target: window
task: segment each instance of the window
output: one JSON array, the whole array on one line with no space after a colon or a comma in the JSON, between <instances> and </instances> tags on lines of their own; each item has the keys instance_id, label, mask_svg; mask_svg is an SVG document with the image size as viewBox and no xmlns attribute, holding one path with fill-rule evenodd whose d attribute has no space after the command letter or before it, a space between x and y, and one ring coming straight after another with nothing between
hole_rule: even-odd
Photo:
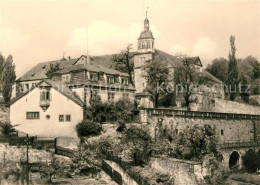
<instances>
[{"instance_id":1,"label":"window","mask_svg":"<svg viewBox=\"0 0 260 185\"><path fill-rule=\"evenodd\" d=\"M66 121L70 122L71 120L71 115L66 115Z\"/></svg>"},{"instance_id":2,"label":"window","mask_svg":"<svg viewBox=\"0 0 260 185\"><path fill-rule=\"evenodd\" d=\"M50 115L46 115L46 119L49 120L50 119Z\"/></svg>"},{"instance_id":3,"label":"window","mask_svg":"<svg viewBox=\"0 0 260 185\"><path fill-rule=\"evenodd\" d=\"M142 47L142 45L140 41L138 47L140 50Z\"/></svg>"},{"instance_id":4,"label":"window","mask_svg":"<svg viewBox=\"0 0 260 185\"><path fill-rule=\"evenodd\" d=\"M107 79L107 83L114 83L115 81L114 77L112 76L108 76Z\"/></svg>"},{"instance_id":5,"label":"window","mask_svg":"<svg viewBox=\"0 0 260 185\"><path fill-rule=\"evenodd\" d=\"M92 98L96 98L98 94L99 93L95 90L91 91L90 92L90 96L91 100Z\"/></svg>"},{"instance_id":6,"label":"window","mask_svg":"<svg viewBox=\"0 0 260 185\"><path fill-rule=\"evenodd\" d=\"M123 84L128 85L128 78L121 78L122 85Z\"/></svg>"},{"instance_id":7,"label":"window","mask_svg":"<svg viewBox=\"0 0 260 185\"><path fill-rule=\"evenodd\" d=\"M62 81L65 82L70 82L71 78L71 75L69 74L64 74L66 75L62 75Z\"/></svg>"},{"instance_id":8,"label":"window","mask_svg":"<svg viewBox=\"0 0 260 185\"><path fill-rule=\"evenodd\" d=\"M214 107L215 107L215 100L211 100L211 106Z\"/></svg>"},{"instance_id":9,"label":"window","mask_svg":"<svg viewBox=\"0 0 260 185\"><path fill-rule=\"evenodd\" d=\"M29 90L29 84L25 84L26 90Z\"/></svg>"},{"instance_id":10,"label":"window","mask_svg":"<svg viewBox=\"0 0 260 185\"><path fill-rule=\"evenodd\" d=\"M221 130L221 134L223 137L224 133L224 130L222 128Z\"/></svg>"},{"instance_id":11,"label":"window","mask_svg":"<svg viewBox=\"0 0 260 185\"><path fill-rule=\"evenodd\" d=\"M124 100L129 99L129 94L127 93L123 93L123 99L126 99Z\"/></svg>"},{"instance_id":12,"label":"window","mask_svg":"<svg viewBox=\"0 0 260 185\"><path fill-rule=\"evenodd\" d=\"M98 75L95 73L91 73L90 76L90 80L93 81L98 81Z\"/></svg>"},{"instance_id":13,"label":"window","mask_svg":"<svg viewBox=\"0 0 260 185\"><path fill-rule=\"evenodd\" d=\"M40 100L43 101L50 101L51 99L51 95L49 89L43 89L41 92L40 96Z\"/></svg>"},{"instance_id":14,"label":"window","mask_svg":"<svg viewBox=\"0 0 260 185\"><path fill-rule=\"evenodd\" d=\"M39 119L39 112L27 112L26 115L26 119Z\"/></svg>"},{"instance_id":15,"label":"window","mask_svg":"<svg viewBox=\"0 0 260 185\"><path fill-rule=\"evenodd\" d=\"M64 115L59 115L59 122L64 122Z\"/></svg>"},{"instance_id":16,"label":"window","mask_svg":"<svg viewBox=\"0 0 260 185\"><path fill-rule=\"evenodd\" d=\"M114 100L115 93L108 93L108 100L109 102L113 102Z\"/></svg>"},{"instance_id":17,"label":"window","mask_svg":"<svg viewBox=\"0 0 260 185\"><path fill-rule=\"evenodd\" d=\"M152 47L150 46L150 42L148 42L147 45L148 48Z\"/></svg>"}]
</instances>

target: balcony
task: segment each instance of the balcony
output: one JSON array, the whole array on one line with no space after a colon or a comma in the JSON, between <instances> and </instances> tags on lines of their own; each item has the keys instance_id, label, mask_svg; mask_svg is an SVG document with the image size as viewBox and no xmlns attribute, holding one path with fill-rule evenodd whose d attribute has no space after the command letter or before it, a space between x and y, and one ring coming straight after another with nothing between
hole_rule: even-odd
<instances>
[{"instance_id":1,"label":"balcony","mask_svg":"<svg viewBox=\"0 0 260 185\"><path fill-rule=\"evenodd\" d=\"M46 111L50 105L50 101L48 100L40 100L40 104L39 104L43 111Z\"/></svg>"}]
</instances>

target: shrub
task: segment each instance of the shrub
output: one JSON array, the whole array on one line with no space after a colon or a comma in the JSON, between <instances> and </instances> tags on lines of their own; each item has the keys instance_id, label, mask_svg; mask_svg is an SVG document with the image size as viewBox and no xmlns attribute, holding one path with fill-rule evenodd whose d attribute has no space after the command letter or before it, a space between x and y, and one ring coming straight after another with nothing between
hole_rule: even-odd
<instances>
[{"instance_id":1,"label":"shrub","mask_svg":"<svg viewBox=\"0 0 260 185\"><path fill-rule=\"evenodd\" d=\"M100 123L108 121L113 121L115 122L119 120L122 120L126 122L130 122L132 118L132 111L134 108L134 103L129 100L123 100L121 99L115 102L107 102L103 103L99 97L98 95L95 99L90 101L90 105L92 105L87 109L86 114L87 118L95 121L96 122L100 122Z\"/></svg>"},{"instance_id":2,"label":"shrub","mask_svg":"<svg viewBox=\"0 0 260 185\"><path fill-rule=\"evenodd\" d=\"M5 123L0 123L1 129L2 134L6 136L9 136L17 132L14 127L16 127L12 125L8 122L3 122Z\"/></svg>"},{"instance_id":3,"label":"shrub","mask_svg":"<svg viewBox=\"0 0 260 185\"><path fill-rule=\"evenodd\" d=\"M118 124L116 131L121 132L125 131L126 127L125 122L123 120L119 120L118 122L117 120L117 126Z\"/></svg>"},{"instance_id":4,"label":"shrub","mask_svg":"<svg viewBox=\"0 0 260 185\"><path fill-rule=\"evenodd\" d=\"M257 100L253 99L249 99L249 104L255 106L260 106L259 102Z\"/></svg>"},{"instance_id":5,"label":"shrub","mask_svg":"<svg viewBox=\"0 0 260 185\"><path fill-rule=\"evenodd\" d=\"M176 144L176 154L179 158L189 160L199 160L204 156L207 154L213 153L213 154L217 153L216 144L217 144L217 140L215 136L215 128L210 125L205 125L201 126L197 125L195 125L191 127L186 129L178 135L177 141Z\"/></svg>"},{"instance_id":6,"label":"shrub","mask_svg":"<svg viewBox=\"0 0 260 185\"><path fill-rule=\"evenodd\" d=\"M21 173L19 169L11 169L7 171L4 173L4 178L7 179L12 176L14 181L18 181L21 175Z\"/></svg>"},{"instance_id":7,"label":"shrub","mask_svg":"<svg viewBox=\"0 0 260 185\"><path fill-rule=\"evenodd\" d=\"M151 155L151 144L152 144L150 135L145 131L137 127L132 127L128 129L125 132L124 136L123 141L127 148L130 149L131 153L131 157L133 161L136 166L138 165L143 166L143 165L148 163Z\"/></svg>"},{"instance_id":8,"label":"shrub","mask_svg":"<svg viewBox=\"0 0 260 185\"><path fill-rule=\"evenodd\" d=\"M102 128L100 124L92 121L90 120L84 120L79 123L78 123L76 127L77 133L79 137L90 136L96 135L100 134Z\"/></svg>"}]
</instances>

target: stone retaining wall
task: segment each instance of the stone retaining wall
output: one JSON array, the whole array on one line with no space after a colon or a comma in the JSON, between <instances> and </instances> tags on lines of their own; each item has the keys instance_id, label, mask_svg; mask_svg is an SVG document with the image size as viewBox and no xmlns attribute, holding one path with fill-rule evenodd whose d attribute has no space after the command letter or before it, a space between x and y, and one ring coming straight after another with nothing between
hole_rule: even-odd
<instances>
[{"instance_id":1,"label":"stone retaining wall","mask_svg":"<svg viewBox=\"0 0 260 185\"><path fill-rule=\"evenodd\" d=\"M8 161L18 162L25 161L26 161L26 156L27 152L26 150L26 146L16 147L18 146L10 146L7 144L0 144L0 163L4 163ZM52 157L52 155L51 153L44 150L31 149L33 148L29 147L29 148L29 163L37 163L42 162L51 161Z\"/></svg>"},{"instance_id":2,"label":"stone retaining wall","mask_svg":"<svg viewBox=\"0 0 260 185\"><path fill-rule=\"evenodd\" d=\"M203 183L204 181L202 173L202 167L201 163L197 162L182 160L177 159L173 158L168 158L164 157L166 158L152 158L150 162L151 167L155 169L164 173L168 173L174 177L174 180L175 184L181 184L198 185Z\"/></svg>"}]
</instances>

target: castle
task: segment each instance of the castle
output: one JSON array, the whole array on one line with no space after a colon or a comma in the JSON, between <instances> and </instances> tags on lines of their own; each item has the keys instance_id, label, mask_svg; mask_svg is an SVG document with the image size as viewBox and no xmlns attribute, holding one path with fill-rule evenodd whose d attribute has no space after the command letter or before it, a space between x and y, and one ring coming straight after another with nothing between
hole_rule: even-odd
<instances>
[{"instance_id":1,"label":"castle","mask_svg":"<svg viewBox=\"0 0 260 185\"><path fill-rule=\"evenodd\" d=\"M134 63L134 76L135 86L129 82L129 74L116 70L113 55L95 56L91 56L83 55L78 58L68 59L63 58L59 60L40 63L35 66L16 81L16 96L13 100L10 107L10 118L12 124L19 124L17 129L32 135L53 136L76 136L75 129L75 125L84 118L84 111L90 106L89 101L93 96L99 95L102 101L116 101L120 99L128 99L132 101L137 100L139 107L150 108L154 106L149 94L145 90L146 84L146 80L143 75L145 72L143 67L146 61L155 59L166 60L169 71L171 76L174 72L182 64L178 56L173 56L155 48L155 40L151 31L148 18L144 19L144 29L141 33L138 39L138 48L133 57ZM221 83L220 81L202 69L202 64L199 57L188 57L189 61L194 63L208 80L215 83ZM50 65L57 65L61 68L53 74L52 78L46 77L46 72L50 67ZM219 97L223 96L220 93Z\"/></svg>"}]
</instances>

